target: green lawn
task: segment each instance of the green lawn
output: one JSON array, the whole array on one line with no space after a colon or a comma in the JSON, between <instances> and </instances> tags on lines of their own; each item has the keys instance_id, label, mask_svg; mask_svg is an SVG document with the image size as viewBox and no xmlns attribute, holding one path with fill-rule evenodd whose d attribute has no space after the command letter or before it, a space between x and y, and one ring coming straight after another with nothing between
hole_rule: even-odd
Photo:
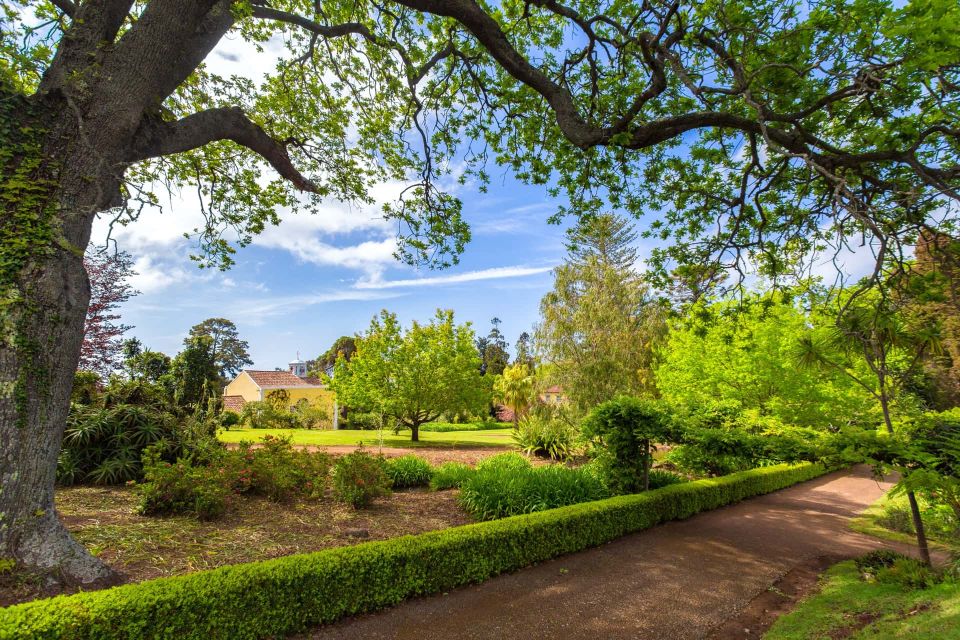
<instances>
[{"instance_id":1,"label":"green lawn","mask_svg":"<svg viewBox=\"0 0 960 640\"><path fill-rule=\"evenodd\" d=\"M928 589L912 590L899 585L863 581L853 561L846 561L834 566L825 573L821 592L803 601L790 613L778 619L764 636L764 640L808 640L840 638L863 639L917 639L960 640L960 584L942 583Z\"/></svg>"},{"instance_id":2,"label":"green lawn","mask_svg":"<svg viewBox=\"0 0 960 640\"><path fill-rule=\"evenodd\" d=\"M903 510L907 509L907 496L890 497L888 493L876 501L861 514L850 522L850 528L855 531L883 539L910 544L916 544L916 536L911 532L897 531L885 526L885 515L890 506L898 507ZM948 537L944 535L937 535L940 533L929 520L929 516L925 516L928 541L932 548L960 555L960 541L955 537Z\"/></svg>"},{"instance_id":3,"label":"green lawn","mask_svg":"<svg viewBox=\"0 0 960 640\"><path fill-rule=\"evenodd\" d=\"M376 446L380 443L378 431L369 430L345 430L329 431L294 429L240 429L234 428L227 431L221 431L218 437L223 441L229 443L237 443L243 441L257 442L265 436L291 435L293 444L322 446L339 445L355 446L361 443L367 446ZM383 433L383 447L469 447L488 446L513 447L512 429L493 429L477 431L419 432L420 442L411 442L409 430L396 435L389 431Z\"/></svg>"}]
</instances>

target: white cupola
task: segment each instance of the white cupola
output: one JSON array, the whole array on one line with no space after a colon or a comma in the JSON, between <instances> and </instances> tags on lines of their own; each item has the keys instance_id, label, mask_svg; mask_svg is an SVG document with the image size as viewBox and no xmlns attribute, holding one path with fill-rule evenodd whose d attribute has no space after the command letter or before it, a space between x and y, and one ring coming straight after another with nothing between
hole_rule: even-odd
<instances>
[{"instance_id":1,"label":"white cupola","mask_svg":"<svg viewBox=\"0 0 960 640\"><path fill-rule=\"evenodd\" d=\"M307 366L306 362L300 359L298 351L297 359L289 363L289 369L290 373L294 375L302 378L307 377Z\"/></svg>"}]
</instances>

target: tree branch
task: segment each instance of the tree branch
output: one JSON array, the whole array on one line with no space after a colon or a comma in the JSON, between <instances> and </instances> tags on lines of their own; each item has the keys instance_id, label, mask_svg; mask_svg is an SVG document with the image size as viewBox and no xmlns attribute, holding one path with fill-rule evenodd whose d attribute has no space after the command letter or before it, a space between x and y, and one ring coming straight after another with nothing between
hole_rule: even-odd
<instances>
[{"instance_id":1,"label":"tree branch","mask_svg":"<svg viewBox=\"0 0 960 640\"><path fill-rule=\"evenodd\" d=\"M360 35L371 42L377 40L366 26L360 23L347 23L329 26L317 22L300 15L283 11L260 5L254 5L252 14L254 18L278 21L293 25L298 26L318 35L329 38L335 38L347 35Z\"/></svg>"},{"instance_id":2,"label":"tree branch","mask_svg":"<svg viewBox=\"0 0 960 640\"><path fill-rule=\"evenodd\" d=\"M224 107L202 111L173 122L165 122L154 120L144 122L138 131L133 146L133 154L127 160L132 162L189 151L217 141L230 140L254 152L264 159L285 179L290 181L298 190L317 193L318 187L298 171L291 161L285 144L273 138L258 125L249 119L239 107Z\"/></svg>"},{"instance_id":3,"label":"tree branch","mask_svg":"<svg viewBox=\"0 0 960 640\"><path fill-rule=\"evenodd\" d=\"M65 14L73 19L77 10L76 4L70 0L51 0L52 4L53 4Z\"/></svg>"}]
</instances>

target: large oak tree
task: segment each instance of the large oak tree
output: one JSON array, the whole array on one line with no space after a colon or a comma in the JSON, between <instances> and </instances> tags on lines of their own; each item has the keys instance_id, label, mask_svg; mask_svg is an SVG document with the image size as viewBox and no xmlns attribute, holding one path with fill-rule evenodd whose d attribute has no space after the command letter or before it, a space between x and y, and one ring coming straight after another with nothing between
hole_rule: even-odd
<instances>
[{"instance_id":1,"label":"large oak tree","mask_svg":"<svg viewBox=\"0 0 960 640\"><path fill-rule=\"evenodd\" d=\"M914 0L899 8L882 0L609 1L339 0L0 0L0 463L0 555L86 583L110 575L105 566L72 540L52 508L54 473L90 289L81 261L97 214L134 222L139 203L156 204L156 185L196 188L208 220L195 232L201 261L229 265L233 238L242 246L286 209L310 210L322 197L367 201L367 185L387 177L410 181L401 198L384 211L400 228L399 258L441 266L454 262L469 236L458 201L438 188L438 179L455 168L483 182L493 161L570 197L564 213L589 214L608 206L658 216L652 232L670 241L659 259L691 262L707 260L779 273L792 265L788 258L864 240L881 253L897 252L923 228L951 215L959 188L957 99L960 88L960 10L954 0ZM261 45L276 36L288 51L264 84L213 75L202 62L227 35Z\"/></svg>"}]
</instances>

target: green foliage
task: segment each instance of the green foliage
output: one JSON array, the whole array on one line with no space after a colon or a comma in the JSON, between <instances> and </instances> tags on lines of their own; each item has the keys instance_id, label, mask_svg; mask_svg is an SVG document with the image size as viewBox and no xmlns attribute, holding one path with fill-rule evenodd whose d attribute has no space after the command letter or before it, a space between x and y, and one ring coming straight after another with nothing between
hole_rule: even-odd
<instances>
[{"instance_id":1,"label":"green foliage","mask_svg":"<svg viewBox=\"0 0 960 640\"><path fill-rule=\"evenodd\" d=\"M876 573L879 569L892 566L896 561L905 558L903 554L893 550L887 549L878 549L869 552L855 559L854 562L858 570L864 573Z\"/></svg>"},{"instance_id":2,"label":"green foliage","mask_svg":"<svg viewBox=\"0 0 960 640\"><path fill-rule=\"evenodd\" d=\"M649 488L653 490L676 484L679 484L688 481L683 476L661 469L651 469L649 473Z\"/></svg>"},{"instance_id":3,"label":"green foliage","mask_svg":"<svg viewBox=\"0 0 960 640\"><path fill-rule=\"evenodd\" d=\"M119 484L141 478L143 470L140 458L146 448L157 443L162 443L168 459L173 459L191 447L199 434L192 434L182 420L173 414L162 399L160 392L147 383L132 382L112 385L92 404L75 404L71 406L60 454L57 460L57 482L65 485L87 482L99 484Z\"/></svg>"},{"instance_id":4,"label":"green foliage","mask_svg":"<svg viewBox=\"0 0 960 640\"><path fill-rule=\"evenodd\" d=\"M240 425L241 420L240 415L233 411L224 411L219 417L219 425L223 428L228 430L232 427Z\"/></svg>"},{"instance_id":5,"label":"green foliage","mask_svg":"<svg viewBox=\"0 0 960 640\"><path fill-rule=\"evenodd\" d=\"M673 434L670 416L664 404L654 400L622 396L597 406L582 423L582 436L592 444L594 455L604 455L610 457L604 467L609 474L607 484L615 493L630 493L647 489L649 471L652 465L652 448L658 443L664 444L671 441Z\"/></svg>"},{"instance_id":6,"label":"green foliage","mask_svg":"<svg viewBox=\"0 0 960 640\"><path fill-rule=\"evenodd\" d=\"M396 489L426 486L431 484L433 469L428 461L413 454L409 454L387 460L386 465L386 471L392 482L392 486Z\"/></svg>"},{"instance_id":7,"label":"green foliage","mask_svg":"<svg viewBox=\"0 0 960 640\"><path fill-rule=\"evenodd\" d=\"M551 411L537 411L520 419L513 438L518 447L526 454L546 457L555 460L566 460L573 452L577 436L577 432L574 426L560 416Z\"/></svg>"},{"instance_id":8,"label":"green foliage","mask_svg":"<svg viewBox=\"0 0 960 640\"><path fill-rule=\"evenodd\" d=\"M231 321L225 318L208 318L190 329L189 335L184 341L184 347L190 348L194 339L202 336L210 338L210 353L219 376L223 381L238 374L244 366L253 364L248 352L249 344L245 341L240 339L236 325Z\"/></svg>"},{"instance_id":9,"label":"green foliage","mask_svg":"<svg viewBox=\"0 0 960 640\"><path fill-rule=\"evenodd\" d=\"M609 495L604 485L591 474L582 470L556 465L537 467L510 466L501 464L478 466L476 474L462 483L459 501L462 507L480 520L490 520L601 499Z\"/></svg>"},{"instance_id":10,"label":"green foliage","mask_svg":"<svg viewBox=\"0 0 960 640\"><path fill-rule=\"evenodd\" d=\"M173 464L160 460L160 448L153 447L144 453L144 482L135 485L139 496L138 512L144 515L192 515L201 520L216 519L225 513L231 493L230 478L222 469L205 465L195 465L188 459L182 459Z\"/></svg>"},{"instance_id":11,"label":"green foliage","mask_svg":"<svg viewBox=\"0 0 960 640\"><path fill-rule=\"evenodd\" d=\"M293 448L289 439L269 436L263 439L260 447L254 449L250 443L243 442L234 450L195 451L172 464L161 459L162 447L149 448L144 454L144 480L136 485L140 500L140 512L145 515L165 515L174 514L193 515L201 519L214 519L224 514L233 498L242 494L260 495L281 503L296 498L317 499L323 496L328 485L332 460L327 453L305 451Z\"/></svg>"},{"instance_id":12,"label":"green foliage","mask_svg":"<svg viewBox=\"0 0 960 640\"><path fill-rule=\"evenodd\" d=\"M295 497L314 499L322 497L326 488L332 462L332 458L324 452L312 452L296 449L291 444L291 438L267 436L260 441L260 447L253 449L250 443L241 443L236 450L230 451L225 455L220 463L231 477L235 490L240 493L249 492L256 495L262 495L279 502L287 501Z\"/></svg>"},{"instance_id":13,"label":"green foliage","mask_svg":"<svg viewBox=\"0 0 960 640\"><path fill-rule=\"evenodd\" d=\"M637 236L626 219L606 214L587 220L570 233L567 261L554 271L554 288L541 299L540 308L542 319L537 328L536 345L545 360L553 363L549 381L560 385L577 411L584 413L600 403L622 394L639 394L654 389L652 370L654 348L666 332L662 306L650 295L649 288L634 268L638 258L634 244Z\"/></svg>"},{"instance_id":14,"label":"green foliage","mask_svg":"<svg viewBox=\"0 0 960 640\"><path fill-rule=\"evenodd\" d=\"M468 465L458 462L453 461L446 462L434 468L432 476L430 480L430 488L435 491L460 488L463 483L475 475L476 470Z\"/></svg>"},{"instance_id":15,"label":"green foliage","mask_svg":"<svg viewBox=\"0 0 960 640\"><path fill-rule=\"evenodd\" d=\"M339 500L357 508L369 506L375 498L390 495L391 480L386 468L386 462L382 456L373 456L359 448L358 450L343 456L336 460L333 473L333 484L334 496Z\"/></svg>"},{"instance_id":16,"label":"green foliage","mask_svg":"<svg viewBox=\"0 0 960 640\"><path fill-rule=\"evenodd\" d=\"M432 321L425 325L414 322L408 331L402 330L395 315L384 311L372 320L368 332L357 340L357 350L349 362L344 358L338 359L331 386L344 406L387 418L399 428L411 428L413 440L417 440L420 425L435 420L440 416L459 414L475 415L482 413L489 400L489 392L479 372L479 359L473 344L473 332L469 325L455 325L452 311L438 311Z\"/></svg>"},{"instance_id":17,"label":"green foliage","mask_svg":"<svg viewBox=\"0 0 960 640\"><path fill-rule=\"evenodd\" d=\"M668 452L667 459L681 469L695 475L719 476L760 466L783 462L818 461L837 456L840 450L847 447L845 438L822 430L785 425L773 416L760 417L754 412L739 413L734 403L727 402L698 408L694 411L674 416L674 439L681 444ZM843 434L863 434L862 430L850 427Z\"/></svg>"},{"instance_id":18,"label":"green foliage","mask_svg":"<svg viewBox=\"0 0 960 640\"><path fill-rule=\"evenodd\" d=\"M206 335L199 335L186 340L183 350L172 360L169 373L165 378L172 389L175 403L180 407L193 410L204 407L209 399L220 395L221 380L217 363L215 359L213 337Z\"/></svg>"},{"instance_id":19,"label":"green foliage","mask_svg":"<svg viewBox=\"0 0 960 640\"><path fill-rule=\"evenodd\" d=\"M882 558L869 559L862 566L860 561L847 561L833 566L822 576L818 592L800 602L793 611L779 618L763 637L768 640L807 640L811 638L849 638L856 640L871 638L934 638L938 640L957 640L960 634L955 622L960 612L960 584L949 578L923 589L914 589L897 580L891 580L898 572L906 579L903 571L890 572L889 566L905 560L902 555L893 553ZM913 578L929 571L918 567L912 559L914 576L903 582L915 582ZM878 572L888 572L884 580L879 579ZM852 627L852 621L857 621L857 627Z\"/></svg>"},{"instance_id":20,"label":"green foliage","mask_svg":"<svg viewBox=\"0 0 960 640\"><path fill-rule=\"evenodd\" d=\"M494 399L513 411L515 425L521 415L525 414L528 409L535 399L535 381L532 369L525 362L504 367L501 375L495 378L493 386Z\"/></svg>"},{"instance_id":21,"label":"green foliage","mask_svg":"<svg viewBox=\"0 0 960 640\"><path fill-rule=\"evenodd\" d=\"M100 393L100 375L93 371L77 371L74 376L74 383L71 392L71 402L76 404L85 405L90 405L95 403L99 399Z\"/></svg>"},{"instance_id":22,"label":"green foliage","mask_svg":"<svg viewBox=\"0 0 960 640\"><path fill-rule=\"evenodd\" d=\"M433 422L424 424L420 427L420 431L442 433L460 431L473 431L496 430L510 428L511 424L490 420L485 421L462 423L453 423Z\"/></svg>"},{"instance_id":23,"label":"green foliage","mask_svg":"<svg viewBox=\"0 0 960 640\"><path fill-rule=\"evenodd\" d=\"M116 640L133 637L145 640L176 637L185 640L243 640L290 634L347 616L388 607L412 596L443 592L556 557L609 542L624 535L783 488L823 474L823 468L816 465L769 467L722 478L685 483L658 490L423 534L218 569L23 604L0 609L0 640L35 640L65 636L77 640Z\"/></svg>"},{"instance_id":24,"label":"green foliage","mask_svg":"<svg viewBox=\"0 0 960 640\"><path fill-rule=\"evenodd\" d=\"M657 387L663 398L678 412L721 404L737 413L751 411L776 418L787 424L825 429L854 423L873 424L879 416L875 402L868 392L838 371L797 367L797 339L808 331L808 324L830 322L805 312L801 305L808 303L797 292L796 298L784 293L755 294L742 298L700 302L688 308L683 317L672 324L666 343L661 350L655 373Z\"/></svg>"},{"instance_id":25,"label":"green foliage","mask_svg":"<svg viewBox=\"0 0 960 640\"><path fill-rule=\"evenodd\" d=\"M245 428L262 429L296 429L302 426L297 415L290 411L284 406L280 406L275 402L268 399L261 401L253 401L245 403L239 416L239 424Z\"/></svg>"},{"instance_id":26,"label":"green foliage","mask_svg":"<svg viewBox=\"0 0 960 640\"><path fill-rule=\"evenodd\" d=\"M530 461L525 457L515 452L506 452L485 458L476 465L476 471L488 471L494 473L516 471L520 471L532 468Z\"/></svg>"}]
</instances>

